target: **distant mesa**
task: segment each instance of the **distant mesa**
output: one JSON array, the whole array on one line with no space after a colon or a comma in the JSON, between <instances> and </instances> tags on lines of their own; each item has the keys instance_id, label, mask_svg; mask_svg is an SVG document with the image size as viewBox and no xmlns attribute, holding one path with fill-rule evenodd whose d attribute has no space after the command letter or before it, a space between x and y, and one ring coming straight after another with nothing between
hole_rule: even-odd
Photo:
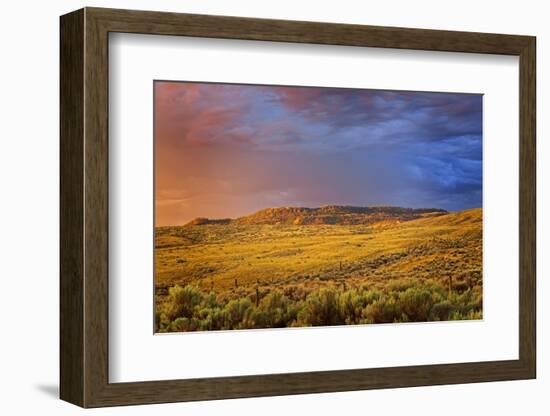
<instances>
[{"instance_id":1,"label":"distant mesa","mask_svg":"<svg viewBox=\"0 0 550 416\"><path fill-rule=\"evenodd\" d=\"M406 208L390 206L373 206L367 207L328 205L316 208L298 207L288 207L266 208L250 215L232 219L220 219L196 218L185 225L235 224L240 225L326 225L330 224L339 225L351 225L372 224L382 222L394 223L426 217L431 217L446 214L446 210L435 208Z\"/></svg>"},{"instance_id":2,"label":"distant mesa","mask_svg":"<svg viewBox=\"0 0 550 416\"><path fill-rule=\"evenodd\" d=\"M219 224L228 224L232 221L230 218L222 219L212 219L201 217L199 217L194 219L185 225L198 225Z\"/></svg>"}]
</instances>

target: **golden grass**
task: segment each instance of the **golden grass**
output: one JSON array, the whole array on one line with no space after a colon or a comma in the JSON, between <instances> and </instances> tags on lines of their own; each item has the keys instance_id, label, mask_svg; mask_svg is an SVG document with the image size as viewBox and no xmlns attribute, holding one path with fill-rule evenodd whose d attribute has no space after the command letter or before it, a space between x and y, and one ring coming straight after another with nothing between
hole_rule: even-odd
<instances>
[{"instance_id":1,"label":"golden grass","mask_svg":"<svg viewBox=\"0 0 550 416\"><path fill-rule=\"evenodd\" d=\"M481 285L482 249L482 209L475 209L466 211L433 216L402 222L386 222L368 225L250 225L227 224L162 227L156 229L155 267L157 288L189 284L218 293L238 290L247 292L255 287L271 287L297 283L323 285L382 283L392 279L409 278L446 280L452 278L455 283L467 281L469 285Z\"/></svg>"}]
</instances>

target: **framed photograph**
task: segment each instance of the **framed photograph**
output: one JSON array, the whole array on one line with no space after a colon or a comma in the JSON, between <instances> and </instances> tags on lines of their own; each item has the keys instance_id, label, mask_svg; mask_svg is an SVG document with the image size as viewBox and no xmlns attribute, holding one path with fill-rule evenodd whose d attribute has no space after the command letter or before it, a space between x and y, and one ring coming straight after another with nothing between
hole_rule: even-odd
<instances>
[{"instance_id":1,"label":"framed photograph","mask_svg":"<svg viewBox=\"0 0 550 416\"><path fill-rule=\"evenodd\" d=\"M535 201L535 37L91 8L61 16L61 352L61 399L85 407L92 407L526 379L536 378Z\"/></svg>"}]
</instances>

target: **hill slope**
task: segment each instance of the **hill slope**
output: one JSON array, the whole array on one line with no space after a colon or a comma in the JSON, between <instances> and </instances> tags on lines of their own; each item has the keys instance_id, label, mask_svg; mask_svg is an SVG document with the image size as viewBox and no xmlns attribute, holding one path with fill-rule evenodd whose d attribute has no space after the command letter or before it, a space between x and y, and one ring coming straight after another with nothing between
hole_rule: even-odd
<instances>
[{"instance_id":1,"label":"hill slope","mask_svg":"<svg viewBox=\"0 0 550 416\"><path fill-rule=\"evenodd\" d=\"M371 224L325 224L298 226L281 222L299 218L313 220L336 211L345 211L344 216L365 216L364 221L379 213L350 207L333 207L315 210L295 209L264 210L251 216L223 223L157 228L155 257L157 327L162 332L205 330L407 322L421 322L431 320L482 319L482 209L475 209L454 213L397 211L393 217L388 210L381 212L386 218L418 217L404 222L379 221ZM193 308L182 308L182 302L192 302Z\"/></svg>"},{"instance_id":2,"label":"hill slope","mask_svg":"<svg viewBox=\"0 0 550 416\"><path fill-rule=\"evenodd\" d=\"M380 222L356 225L324 224L301 227L274 222L279 225L253 223L266 217L246 217L223 224L195 226L161 227L156 229L156 282L161 286L177 283L230 289L238 278L239 288L253 287L259 281L266 285L296 283L322 285L337 282L385 281L397 278L430 278L445 280L452 275L454 279L476 281L481 278L482 222L482 209L474 209L456 213L420 213L416 219L379 226Z\"/></svg>"}]
</instances>

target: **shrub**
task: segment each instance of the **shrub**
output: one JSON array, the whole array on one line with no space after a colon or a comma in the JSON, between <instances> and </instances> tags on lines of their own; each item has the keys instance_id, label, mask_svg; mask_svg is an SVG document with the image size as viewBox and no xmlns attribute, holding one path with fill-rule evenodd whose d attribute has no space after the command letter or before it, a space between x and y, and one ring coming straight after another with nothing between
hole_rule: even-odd
<instances>
[{"instance_id":1,"label":"shrub","mask_svg":"<svg viewBox=\"0 0 550 416\"><path fill-rule=\"evenodd\" d=\"M461 293L457 291L449 292L445 286L436 280L418 280L415 287L411 286L412 279L399 279L393 282L374 281L360 287L346 290L339 287L319 287L315 285L306 286L302 284L282 287L263 294L263 298L256 304L257 291L251 290L227 291L217 296L214 292L204 293L194 286L175 286L168 289L165 297L158 297L155 313L155 329L161 332L208 330L225 330L251 328L264 328L379 323L408 322L412 321L481 319L482 291L480 286L476 286Z\"/></svg>"},{"instance_id":2,"label":"shrub","mask_svg":"<svg viewBox=\"0 0 550 416\"><path fill-rule=\"evenodd\" d=\"M463 312L459 310L452 312L449 316L449 320L465 320L482 319L482 315L481 311L471 310L467 312Z\"/></svg>"},{"instance_id":3,"label":"shrub","mask_svg":"<svg viewBox=\"0 0 550 416\"><path fill-rule=\"evenodd\" d=\"M166 304L165 314L170 321L174 320L179 317L184 317L189 318L193 317L196 308L199 306L203 299L202 293L197 287L190 286L181 287L177 285L168 289L168 298Z\"/></svg>"},{"instance_id":4,"label":"shrub","mask_svg":"<svg viewBox=\"0 0 550 416\"><path fill-rule=\"evenodd\" d=\"M362 313L362 319L361 323L387 323L398 322L402 317L401 309L399 305L393 297L385 297L377 300L365 307Z\"/></svg>"},{"instance_id":5,"label":"shrub","mask_svg":"<svg viewBox=\"0 0 550 416\"><path fill-rule=\"evenodd\" d=\"M243 321L241 325L242 328L268 328L269 317L266 312L253 306L248 309Z\"/></svg>"},{"instance_id":6,"label":"shrub","mask_svg":"<svg viewBox=\"0 0 550 416\"><path fill-rule=\"evenodd\" d=\"M339 297L338 307L340 315L344 318L346 324L351 324L356 323L364 306L364 303L362 298L358 292L354 290L343 292Z\"/></svg>"},{"instance_id":7,"label":"shrub","mask_svg":"<svg viewBox=\"0 0 550 416\"><path fill-rule=\"evenodd\" d=\"M224 329L236 329L241 328L239 324L243 321L248 309L251 308L252 304L251 300L247 297L242 298L229 301L224 308L226 315L227 320L225 322Z\"/></svg>"},{"instance_id":8,"label":"shrub","mask_svg":"<svg viewBox=\"0 0 550 416\"><path fill-rule=\"evenodd\" d=\"M218 307L213 308L207 308L199 310L198 316L200 321L199 330L218 330L226 328L228 324L226 324L229 319L227 312L225 310Z\"/></svg>"},{"instance_id":9,"label":"shrub","mask_svg":"<svg viewBox=\"0 0 550 416\"><path fill-rule=\"evenodd\" d=\"M261 301L259 307L260 311L263 312L263 320L267 327L286 327L288 323L289 323L296 318L296 312L292 310L291 303L288 298L278 291L274 291L265 296Z\"/></svg>"},{"instance_id":10,"label":"shrub","mask_svg":"<svg viewBox=\"0 0 550 416\"><path fill-rule=\"evenodd\" d=\"M344 323L339 314L337 293L335 290L327 288L321 288L319 291L311 293L307 297L303 307L298 314L298 319L306 325L314 326L329 325L338 325Z\"/></svg>"},{"instance_id":11,"label":"shrub","mask_svg":"<svg viewBox=\"0 0 550 416\"><path fill-rule=\"evenodd\" d=\"M375 291L363 290L357 290L354 289L341 293L338 298L339 313L345 324L355 324L360 323L363 309L367 306L380 298L380 293Z\"/></svg>"},{"instance_id":12,"label":"shrub","mask_svg":"<svg viewBox=\"0 0 550 416\"><path fill-rule=\"evenodd\" d=\"M193 318L179 317L172 322L170 326L171 331L175 332L188 331L195 331L200 327L200 323L197 319Z\"/></svg>"},{"instance_id":13,"label":"shrub","mask_svg":"<svg viewBox=\"0 0 550 416\"><path fill-rule=\"evenodd\" d=\"M441 321L448 320L450 315L455 309L452 303L447 300L434 304L430 312L430 320Z\"/></svg>"},{"instance_id":14,"label":"shrub","mask_svg":"<svg viewBox=\"0 0 550 416\"><path fill-rule=\"evenodd\" d=\"M410 321L427 321L433 304L432 294L428 289L422 289L410 288L399 294L399 302L402 312L406 314Z\"/></svg>"},{"instance_id":15,"label":"shrub","mask_svg":"<svg viewBox=\"0 0 550 416\"><path fill-rule=\"evenodd\" d=\"M205 296L202 302L203 306L205 306L208 308L214 308L219 306L217 300L215 293L211 292L209 294Z\"/></svg>"}]
</instances>

